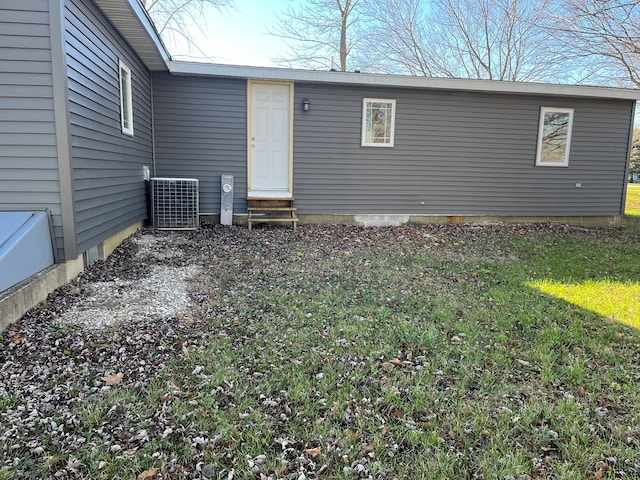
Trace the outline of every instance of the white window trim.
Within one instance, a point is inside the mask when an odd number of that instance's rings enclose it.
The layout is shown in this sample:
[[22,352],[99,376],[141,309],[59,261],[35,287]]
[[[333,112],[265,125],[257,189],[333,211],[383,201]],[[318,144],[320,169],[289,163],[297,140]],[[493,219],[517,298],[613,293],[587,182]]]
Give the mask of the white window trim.
[[[120,101],[121,127],[122,133],[127,135],[134,136],[133,123],[133,112],[132,89],[132,77],[130,68],[125,63],[120,60],[119,63],[119,83]],[[126,84],[126,94],[127,108],[125,109],[124,101],[126,100],[122,90],[122,83],[123,79],[122,77],[123,69],[127,75],[128,81]],[[125,118],[125,113],[128,113],[127,118]]]
[[[395,133],[396,100],[389,99],[369,98],[363,98],[362,111],[362,123],[361,146],[366,147],[394,147]],[[367,104],[370,103],[388,103],[392,104],[391,126],[390,133],[390,143],[384,143],[366,142],[366,118]]]
[[[567,108],[541,107],[540,113],[538,137],[536,156],[536,166],[551,167],[568,167],[571,143],[572,131],[572,126],[574,114],[574,109]],[[562,163],[545,162],[542,159],[542,148],[544,125],[545,116],[546,112],[567,113],[569,114],[569,120],[567,130],[566,146],[564,160]]]

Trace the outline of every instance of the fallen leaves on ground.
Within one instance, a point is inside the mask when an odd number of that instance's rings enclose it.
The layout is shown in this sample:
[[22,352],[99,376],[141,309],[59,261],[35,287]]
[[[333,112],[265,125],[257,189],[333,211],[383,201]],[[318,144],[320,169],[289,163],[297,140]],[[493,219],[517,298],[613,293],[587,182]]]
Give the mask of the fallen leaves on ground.
[[[534,443],[522,438],[548,434],[557,417],[544,411],[525,411],[536,401],[574,406],[571,391],[579,394],[578,412],[590,419],[585,428],[593,439],[612,440],[616,419],[631,415],[605,396],[593,400],[590,388],[556,381],[559,370],[554,362],[545,384],[537,383],[532,368],[526,352],[494,359],[498,344],[487,337],[497,331],[516,347],[526,329],[520,324],[496,325],[487,314],[474,319],[477,335],[461,333],[470,313],[463,289],[481,293],[490,313],[500,304],[488,292],[493,285],[486,262],[514,262],[515,254],[487,240],[491,235],[600,235],[594,231],[549,225],[414,226],[367,229],[345,226],[302,226],[294,232],[284,228],[205,227],[193,232],[142,231],[126,242],[110,258],[91,267],[76,281],[61,288],[7,331],[0,352],[0,392],[2,396],[0,446],[4,458],[0,471],[18,472],[12,478],[117,478],[115,473],[137,479],[238,478],[399,478],[411,471],[396,472],[405,463],[463,466],[471,479],[476,460],[489,451],[510,447],[526,458],[533,477],[550,478],[555,463],[564,461],[563,437]],[[202,272],[189,279],[189,307],[165,317],[160,313],[127,317],[127,305],[112,299],[120,323],[101,325],[60,322],[61,315],[73,306],[90,315],[82,306],[92,285],[110,282],[118,289],[134,288],[159,265],[182,268],[197,264]],[[387,285],[377,278],[380,261],[393,253],[394,264],[385,266],[386,272],[397,272],[398,283]],[[637,449],[640,428],[627,421],[628,430],[615,430],[623,443]],[[611,475],[604,465],[589,462],[583,475]],[[325,290],[335,296],[321,304],[305,293]],[[566,346],[574,356],[594,355],[589,346]],[[416,300],[426,314],[409,316],[407,303]],[[461,302],[453,316],[438,309],[445,302]],[[607,364],[600,357],[585,366],[590,375]],[[414,251],[430,260],[415,269]],[[456,266],[474,263],[472,273],[456,272]],[[482,424],[474,425],[473,408],[481,409]],[[522,409],[529,415],[533,428],[523,427]],[[499,396],[485,387],[495,381]],[[505,433],[494,430],[497,423],[507,425]],[[632,335],[623,335],[616,343],[631,341]],[[633,459],[623,467],[634,473]],[[389,338],[375,337],[384,328]],[[499,438],[512,433],[518,440]]]
[[310,448],[303,450],[303,453],[308,456],[311,457],[316,457],[321,453],[321,449],[320,447],[316,447],[314,448]]
[[160,470],[157,468],[151,468],[146,470],[138,475],[138,480],[152,480],[156,478]]
[[121,371],[117,373],[111,374],[104,377],[102,377],[102,379],[105,383],[106,386],[114,386],[118,385],[122,382],[124,375]]

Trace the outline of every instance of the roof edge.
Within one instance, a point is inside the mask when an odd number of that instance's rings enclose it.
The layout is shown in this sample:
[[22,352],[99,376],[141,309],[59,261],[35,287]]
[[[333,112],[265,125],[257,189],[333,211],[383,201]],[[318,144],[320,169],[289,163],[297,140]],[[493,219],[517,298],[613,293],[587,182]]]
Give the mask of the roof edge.
[[[171,57],[146,9],[140,0],[93,0],[105,16],[129,44],[147,67],[150,71],[168,71]],[[135,31],[130,27],[136,24]]]
[[168,64],[170,73],[176,75],[186,75],[254,79],[258,80],[291,81],[369,86],[414,88],[492,93],[523,94],[604,98],[613,99],[640,100],[640,90],[609,87],[553,84],[452,78],[442,78],[329,71],[306,70],[271,67],[258,67],[179,61],[172,61]]
[[171,61],[171,57],[160,36],[156,27],[143,4],[138,0],[126,0],[134,14],[138,17],[147,34],[155,46],[162,60],[168,69]]
[[168,69],[171,61],[171,57],[155,26],[155,25],[148,12],[140,0],[127,0],[136,16],[139,18],[145,30],[157,48],[158,52]]

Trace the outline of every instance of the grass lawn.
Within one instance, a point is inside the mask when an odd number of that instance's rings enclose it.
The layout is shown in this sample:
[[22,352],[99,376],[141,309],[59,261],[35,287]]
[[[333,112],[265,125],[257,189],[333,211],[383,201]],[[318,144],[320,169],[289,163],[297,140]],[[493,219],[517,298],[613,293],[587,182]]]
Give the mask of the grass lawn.
[[[374,229],[347,227],[300,227],[296,233],[282,228],[235,229],[211,228],[203,233],[216,252],[207,268],[205,292],[211,305],[205,318],[206,340],[177,352],[153,382],[143,385],[126,383],[87,398],[74,407],[79,422],[73,429],[86,433],[87,441],[72,452],[57,450],[55,439],[42,432],[48,456],[44,461],[18,462],[0,471],[0,478],[43,478],[53,474],[61,463],[76,461],[77,478],[276,478],[559,479],[638,478],[640,474],[640,340],[638,305],[640,298],[640,221],[626,216],[622,229],[590,230],[536,227],[409,227]],[[126,443],[139,432],[146,433],[142,442]],[[16,405],[16,398],[0,411]]]
[[625,214],[629,215],[640,216],[640,184],[637,184],[627,184],[627,194]]

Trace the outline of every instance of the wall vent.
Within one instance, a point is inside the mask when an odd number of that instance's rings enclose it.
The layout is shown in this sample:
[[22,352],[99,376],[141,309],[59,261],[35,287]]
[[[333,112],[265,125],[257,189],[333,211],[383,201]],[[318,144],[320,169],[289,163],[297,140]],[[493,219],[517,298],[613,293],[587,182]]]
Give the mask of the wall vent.
[[151,181],[151,214],[153,227],[160,229],[177,230],[197,229],[199,224],[199,179],[181,178],[161,178],[153,177]]

